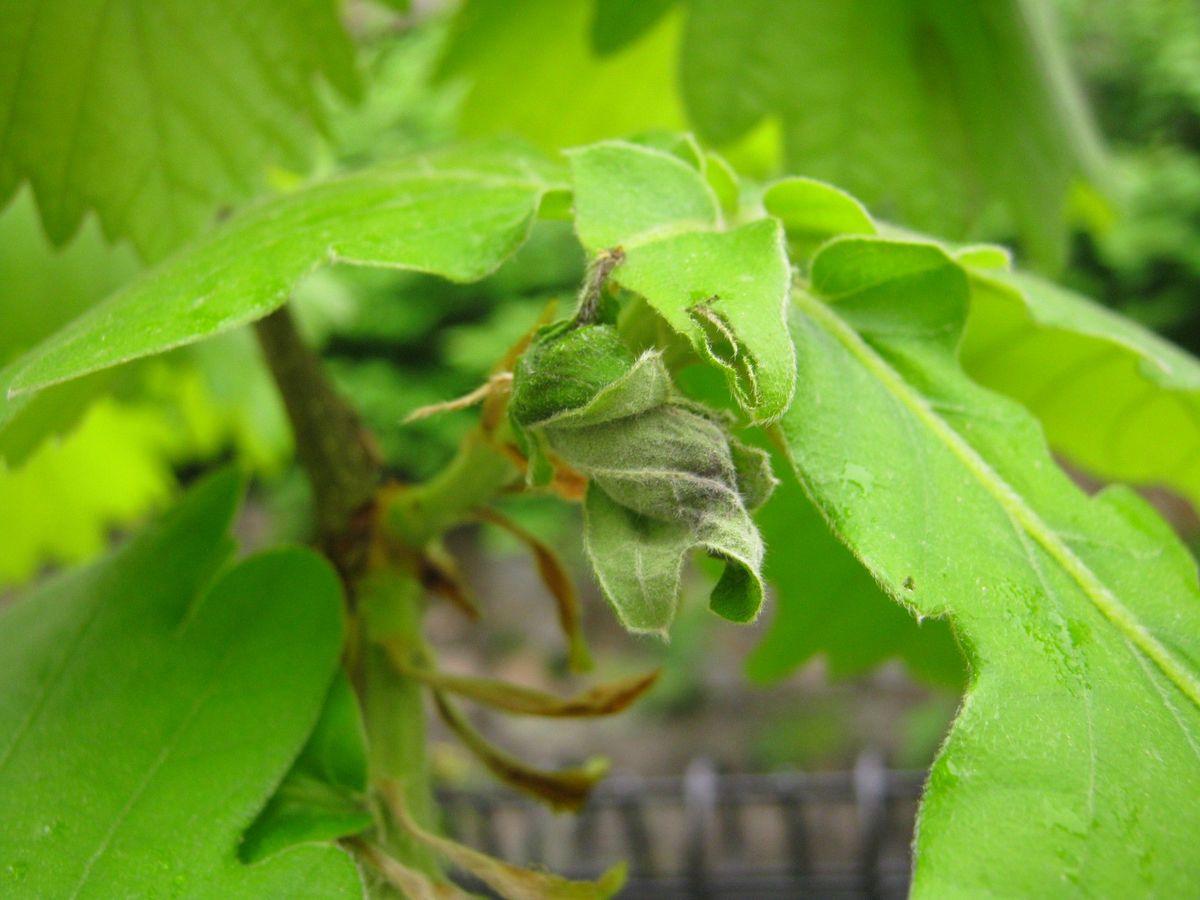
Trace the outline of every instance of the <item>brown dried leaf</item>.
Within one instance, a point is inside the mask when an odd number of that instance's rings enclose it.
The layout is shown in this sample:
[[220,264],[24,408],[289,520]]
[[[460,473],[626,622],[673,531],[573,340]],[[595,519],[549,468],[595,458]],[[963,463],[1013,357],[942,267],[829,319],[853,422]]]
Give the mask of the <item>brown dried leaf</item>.
[[608,770],[608,761],[597,756],[590,759],[580,768],[549,771],[532,767],[493,745],[474,729],[443,692],[434,690],[434,696],[438,711],[445,722],[463,742],[488,768],[501,781],[542,801],[557,810],[577,811],[583,807],[593,789]]
[[611,868],[595,882],[572,881],[551,873],[525,869],[496,859],[466,846],[426,831],[414,822],[403,803],[402,794],[395,784],[385,785],[385,792],[397,820],[415,839],[432,849],[455,865],[480,879],[509,900],[606,900],[616,895],[625,882],[625,867],[623,863]]
[[496,510],[486,508],[478,511],[479,518],[503,529],[527,547],[533,555],[542,581],[556,601],[560,624],[568,643],[568,664],[574,672],[591,671],[593,663],[582,629],[580,601],[573,582],[563,563],[551,547],[514,521]]
[[469,900],[473,896],[452,883],[434,881],[421,871],[406,866],[389,856],[383,849],[372,843],[357,839],[343,842],[361,858],[365,860],[393,887],[400,891],[402,895],[410,900]]
[[440,543],[432,542],[426,547],[419,560],[419,575],[422,585],[428,590],[450,601],[472,620],[478,620],[481,616],[481,612],[473,594],[454,558]]
[[559,718],[584,718],[606,716],[621,712],[653,686],[660,674],[659,670],[638,676],[597,686],[574,696],[564,698],[538,690],[489,679],[462,676],[421,668],[408,663],[393,653],[394,662],[403,673],[424,683],[433,689],[447,692],[515,714]]

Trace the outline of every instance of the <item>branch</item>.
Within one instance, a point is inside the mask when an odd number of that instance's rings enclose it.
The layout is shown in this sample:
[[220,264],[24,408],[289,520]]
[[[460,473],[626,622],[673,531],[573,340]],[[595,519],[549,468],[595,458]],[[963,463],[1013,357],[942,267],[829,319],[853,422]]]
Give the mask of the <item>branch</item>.
[[313,488],[319,537],[332,558],[345,572],[353,569],[354,556],[347,552],[352,548],[357,514],[372,501],[381,476],[381,464],[369,436],[354,410],[330,383],[317,353],[303,340],[287,305],[255,323],[256,336],[282,397],[295,435],[297,456]]

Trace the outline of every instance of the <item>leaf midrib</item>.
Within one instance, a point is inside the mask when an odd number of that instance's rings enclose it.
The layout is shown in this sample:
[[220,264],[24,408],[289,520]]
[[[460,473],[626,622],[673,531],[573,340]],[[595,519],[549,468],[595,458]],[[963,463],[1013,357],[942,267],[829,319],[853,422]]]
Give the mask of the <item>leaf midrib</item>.
[[1200,680],[1155,637],[1021,496],[998,474],[978,452],[935,412],[926,400],[917,392],[848,324],[827,305],[803,290],[795,290],[792,298],[799,308],[833,337],[946,447],[1012,519],[1069,575],[1099,612],[1115,626],[1130,643],[1155,664],[1170,681],[1194,704],[1200,709]]

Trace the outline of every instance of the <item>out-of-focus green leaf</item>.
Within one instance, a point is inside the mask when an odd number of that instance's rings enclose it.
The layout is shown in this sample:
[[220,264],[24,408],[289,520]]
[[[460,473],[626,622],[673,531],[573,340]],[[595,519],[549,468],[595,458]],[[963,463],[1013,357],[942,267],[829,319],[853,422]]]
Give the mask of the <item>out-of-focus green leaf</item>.
[[860,0],[836,3],[798,3],[787,0],[696,0],[689,5],[681,53],[681,89],[691,121],[703,137],[720,145],[742,137],[767,115],[779,118],[789,170],[827,179],[868,200],[880,214],[910,226],[957,237],[995,226],[997,212],[1018,227],[1032,253],[1045,263],[1060,259],[1065,245],[1063,219],[1069,188],[1076,179],[1096,174],[1094,138],[1048,22],[1048,11],[1027,0],[1006,0],[981,4],[944,0]]
[[279,788],[245,835],[238,853],[246,862],[255,862],[298,844],[328,842],[355,834],[369,828],[373,821],[366,804],[367,766],[364,731],[355,697],[347,679],[340,674],[335,677],[317,723],[304,748]]
[[[129,250],[106,245],[95,222],[87,222],[71,246],[56,251],[47,241],[38,222],[35,206],[29,192],[22,192],[0,215],[0,244],[3,250],[3,275],[0,284],[0,383],[7,383],[3,365],[75,317],[130,278],[138,269]],[[67,388],[50,392],[46,397],[12,404],[0,415],[0,460],[11,466],[19,465],[48,435],[63,434],[74,426],[94,398],[112,386],[113,378],[108,374],[84,380]],[[6,409],[0,398],[0,410]]]
[[[830,180],[869,201],[885,217],[956,239],[996,236],[1017,229],[1034,258],[1047,266],[1062,261],[1069,191],[1082,179],[1101,180],[1097,141],[1056,39],[1046,4],[1020,0],[975,4],[949,0],[857,0],[827,4],[789,0],[693,0],[668,11],[659,0],[631,3],[620,0],[542,0],[535,7],[496,0],[470,0],[457,13],[443,69],[470,79],[464,121],[472,134],[517,133],[556,148],[654,128],[695,127],[705,140],[725,149],[771,126],[766,142],[782,142],[788,171]],[[592,47],[612,51],[597,61]]]
[[28,581],[43,565],[77,563],[99,554],[107,544],[112,528],[126,525],[165,503],[175,492],[175,479],[170,465],[178,440],[169,420],[152,407],[130,407],[105,398],[94,403],[77,429],[64,438],[46,443],[17,470],[0,465],[0,573],[0,587]]
[[1040,417],[1053,448],[1091,473],[1105,479],[1167,486],[1200,505],[1200,362],[1130,320],[1045,281],[1030,276],[993,270],[974,270],[972,276],[972,301],[962,353],[964,367],[980,382],[1020,401]]
[[469,135],[519,134],[547,148],[561,148],[654,128],[680,129],[684,123],[679,101],[672,88],[680,17],[669,14],[620,53],[599,58],[591,51],[593,6],[590,0],[526,0],[520,4],[504,0],[466,0],[457,13],[440,69],[442,76],[464,78],[469,88],[462,110],[463,127]]
[[[25,414],[46,411],[45,428],[35,427],[27,434],[28,415],[19,416],[10,428],[0,430],[0,507],[9,514],[0,519],[0,586],[25,582],[46,565],[77,564],[101,553],[113,531],[128,527],[167,503],[176,493],[175,467],[216,458],[231,450],[246,470],[268,475],[277,474],[291,450],[291,435],[272,384],[258,362],[256,349],[245,333],[226,335],[195,349],[200,352],[150,362],[109,379],[107,371],[36,394]],[[62,404],[76,403],[83,412],[80,423],[61,437],[42,438],[62,426]],[[110,383],[117,391],[111,397],[102,391]],[[103,461],[103,477],[98,477],[98,461]]]
[[763,219],[725,231],[719,202],[699,171],[669,153],[623,142],[604,142],[570,153],[575,190],[576,228],[585,247],[594,253],[620,246],[625,260],[612,273],[617,283],[641,295],[678,332],[688,338],[703,358],[724,370],[739,404],[757,421],[769,421],[784,413],[794,390],[794,354],[782,322],[790,275],[781,226],[773,219]]
[[383,16],[378,33],[373,29],[356,36],[366,90],[360,103],[337,106],[329,116],[330,152],[341,168],[357,168],[365,164],[392,159],[453,141],[457,136],[456,119],[463,92],[460,85],[432,85],[430,81],[446,38],[447,28],[440,18],[426,20],[409,27],[395,28],[391,17]]
[[68,322],[133,276],[139,267],[128,248],[107,246],[95,222],[87,222],[69,247],[56,250],[49,244],[41,230],[32,196],[23,190],[0,215],[0,244],[3,248],[3,277],[0,281],[0,319],[5,325],[0,331],[0,364],[9,361],[20,352]]
[[591,26],[591,45],[596,53],[603,55],[619,51],[646,33],[675,5],[676,0],[596,0]]
[[158,257],[200,229],[220,203],[244,197],[261,182],[267,163],[279,159],[298,165],[304,161],[313,126],[323,119],[314,84],[320,75],[350,98],[359,92],[351,45],[338,20],[337,4],[329,0],[256,0],[236,4],[170,0],[148,4],[133,0],[57,0],[14,0],[6,6],[0,36],[0,205],[26,180],[31,182],[48,235],[60,246],[73,235],[87,211],[96,211],[109,237],[128,237],[145,257]]
[[358,897],[363,892],[352,860],[335,847],[296,847],[252,867],[238,862],[238,836],[269,796],[312,730],[338,661],[342,633],[339,584],[330,566],[309,550],[291,549],[260,555],[224,571],[234,550],[227,532],[239,495],[239,480],[229,472],[206,481],[166,518],[104,561],[54,580],[3,613],[0,628],[6,636],[0,655],[4,691],[0,698],[0,816],[6,824],[0,834],[0,884],[6,897],[155,895],[167,892],[180,897]]
[[556,166],[518,147],[491,145],[473,150],[449,151],[324,182],[257,205],[154,269],[34,349],[5,373],[8,407],[0,396],[0,425],[14,396],[207,337],[262,317],[285,302],[300,277],[327,261],[416,269],[463,281],[478,279],[494,269],[526,240],[543,193],[559,185]]
[[782,425],[796,470],[833,527],[889,593],[923,616],[949,616],[967,654],[972,674],[962,708],[932,771],[918,822],[914,892],[919,896],[1111,892],[1127,895],[1186,893],[1200,875],[1192,834],[1200,828],[1198,747],[1200,743],[1200,598],[1194,561],[1163,522],[1133,493],[1116,488],[1089,499],[1054,465],[1035,420],[1021,407],[978,386],[961,371],[954,355],[968,310],[968,279],[948,255],[932,245],[849,237],[828,245],[812,263],[811,293],[799,290],[790,324],[799,357],[798,398]]

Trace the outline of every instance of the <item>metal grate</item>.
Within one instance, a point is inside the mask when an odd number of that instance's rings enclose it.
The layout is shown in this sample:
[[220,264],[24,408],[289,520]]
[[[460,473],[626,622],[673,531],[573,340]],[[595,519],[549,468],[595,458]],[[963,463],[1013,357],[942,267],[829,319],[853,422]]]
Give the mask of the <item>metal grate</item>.
[[720,774],[708,760],[696,759],[681,777],[612,776],[599,787],[579,817],[557,817],[517,795],[501,790],[441,792],[449,831],[462,841],[505,859],[544,866],[577,877],[594,877],[618,859],[629,863],[629,879],[622,898],[722,900],[726,898],[898,898],[907,895],[912,825],[925,772],[888,770],[877,753],[862,753],[852,771],[755,775]]

